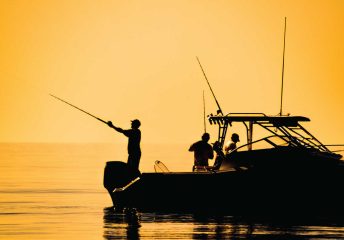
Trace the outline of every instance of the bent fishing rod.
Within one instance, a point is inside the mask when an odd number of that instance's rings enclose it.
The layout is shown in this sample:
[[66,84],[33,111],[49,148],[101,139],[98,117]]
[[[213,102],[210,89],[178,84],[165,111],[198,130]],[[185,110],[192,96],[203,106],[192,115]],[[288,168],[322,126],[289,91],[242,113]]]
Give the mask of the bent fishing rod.
[[219,114],[223,115],[223,113],[220,106],[214,93],[209,82],[204,70],[203,69],[203,68],[200,62],[198,57],[196,55],[197,60],[202,71],[206,81],[209,87],[214,98],[217,105],[218,109],[217,113],[221,113]]
[[106,124],[108,124],[107,122],[102,119],[97,117],[86,111],[77,107],[74,105],[58,97],[51,94],[48,94],[51,96],[71,106],[79,110],[80,111],[81,111],[98,120]]

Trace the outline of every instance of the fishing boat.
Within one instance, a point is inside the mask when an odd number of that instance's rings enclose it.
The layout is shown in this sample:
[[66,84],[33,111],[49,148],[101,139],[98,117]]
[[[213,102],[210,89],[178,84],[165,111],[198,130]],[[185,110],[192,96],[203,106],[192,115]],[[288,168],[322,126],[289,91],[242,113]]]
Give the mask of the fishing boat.
[[[198,62],[217,105],[218,109],[215,115],[211,114],[207,117],[210,124],[218,126],[218,139],[213,148],[217,155],[217,162],[216,167],[201,168],[191,172],[171,172],[160,162],[155,162],[155,172],[142,172],[130,168],[126,163],[119,161],[110,161],[106,163],[104,174],[104,186],[110,194],[114,207],[118,209],[134,208],[143,211],[217,212],[244,215],[274,215],[335,216],[344,216],[344,197],[341,192],[344,181],[344,163],[342,156],[321,142],[301,124],[309,122],[309,118],[301,116],[282,115],[282,111],[285,35],[284,30],[284,41],[280,114],[272,116],[261,113],[234,113],[224,114],[217,100],[202,66],[198,58]],[[246,130],[246,143],[238,147],[228,154],[224,154],[222,150],[228,129],[234,123],[243,124]],[[264,135],[253,141],[253,130],[257,127]]]
[[[213,148],[217,155],[216,167],[200,168],[191,172],[171,172],[160,162],[155,163],[155,172],[142,173],[129,167],[126,163],[118,161],[110,161],[106,163],[104,174],[104,186],[110,194],[114,207],[118,209],[129,208],[135,208],[142,211],[190,211],[195,212],[206,211],[235,214],[262,215],[274,215],[287,214],[327,216],[344,216],[344,197],[341,193],[344,181],[344,162],[341,155],[332,150],[321,142],[301,124],[311,121],[308,117],[283,115],[282,110],[284,59],[284,47],[283,50],[283,60],[280,114],[272,116],[261,113],[234,113],[224,114],[217,100],[202,66],[198,58],[198,62],[217,105],[218,109],[215,115],[210,114],[207,118],[210,124],[218,126],[218,139]],[[234,123],[240,123],[244,125],[246,130],[246,143],[238,147],[228,154],[224,154],[222,150],[228,129]],[[253,141],[253,132],[254,128],[259,128],[264,135]]]
[[[283,57],[281,103],[280,114],[272,116],[261,113],[223,113],[198,58],[198,62],[218,107],[216,114],[211,114],[207,116],[209,123],[218,126],[218,139],[213,148],[217,155],[218,164],[214,167],[196,168],[196,171],[184,172],[171,172],[161,161],[156,161],[154,166],[155,172],[141,172],[132,168],[122,161],[108,161],[105,166],[103,184],[111,197],[115,209],[136,209],[142,211],[213,211],[226,212],[234,214],[295,214],[344,216],[344,197],[341,192],[344,181],[344,163],[342,156],[320,141],[301,124],[311,121],[308,117],[283,115],[282,110],[284,59],[284,47]],[[238,147],[231,152],[225,155],[222,151],[228,128],[233,123],[240,123],[244,125],[246,130],[246,143]],[[54,95],[49,94],[53,97],[90,116],[107,125],[110,123]],[[253,140],[253,128],[260,128],[265,135]]]
[[[141,211],[158,211],[227,212],[233,214],[265,215],[269,214],[295,214],[344,216],[344,197],[341,192],[344,180],[344,163],[342,156],[325,145],[300,124],[311,120],[307,117],[283,115],[281,110],[279,115],[271,116],[260,113],[231,113],[224,115],[203,70],[204,75],[216,101],[218,108],[216,115],[211,114],[207,117],[210,124],[218,127],[218,139],[212,148],[217,154],[217,163],[215,167],[196,168],[196,171],[184,172],[171,172],[161,161],[156,161],[154,166],[155,172],[141,172],[128,166],[124,161],[110,161],[106,163],[104,174],[104,186],[110,194],[115,209],[137,209]],[[225,156],[222,150],[228,129],[234,123],[242,123],[246,130],[246,143],[238,147]],[[53,97],[90,116],[107,125],[108,122],[54,95],[49,94]],[[253,140],[253,128],[260,128],[266,135]]]
[[[155,166],[155,172],[142,172],[130,168],[125,162],[117,161],[110,161],[106,163],[104,174],[104,186],[110,194],[114,207],[118,209],[133,208],[143,211],[217,211],[238,214],[279,214],[283,213],[292,214],[323,214],[337,215],[344,214],[344,198],[341,193],[344,181],[344,163],[340,154],[331,150],[303,127],[300,123],[309,122],[309,118],[301,116],[286,116],[282,115],[270,116],[260,113],[234,113],[226,115],[218,114],[208,116],[209,123],[218,126],[218,137],[219,149],[214,149],[219,157],[223,156],[219,168],[206,168],[191,172],[171,172],[158,161]],[[226,136],[227,130],[233,123],[243,123],[246,129],[246,143],[238,147],[233,151],[225,156],[221,152]],[[265,136],[253,141],[253,128],[259,128],[265,132]]]

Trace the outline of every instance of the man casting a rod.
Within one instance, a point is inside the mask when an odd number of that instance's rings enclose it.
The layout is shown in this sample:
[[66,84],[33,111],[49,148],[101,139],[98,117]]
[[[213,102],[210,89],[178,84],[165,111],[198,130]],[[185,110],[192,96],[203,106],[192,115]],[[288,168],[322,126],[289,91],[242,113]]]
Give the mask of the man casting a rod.
[[139,169],[139,165],[141,154],[140,144],[141,136],[141,132],[139,128],[141,124],[139,120],[137,119],[136,119],[131,121],[131,129],[124,130],[121,128],[114,126],[111,121],[108,121],[107,124],[110,128],[112,128],[128,137],[128,165],[133,168],[138,170]]
[[114,126],[111,121],[106,122],[102,119],[97,117],[90,113],[64,100],[54,95],[51,94],[49,95],[69,105],[74,108],[79,110],[92,117],[106,124],[110,127],[123,134],[128,137],[128,155],[129,153],[128,160],[128,165],[133,168],[139,170],[139,165],[141,154],[140,144],[141,136],[141,132],[139,128],[141,124],[139,120],[137,119],[131,121],[131,129],[125,130],[122,129]]

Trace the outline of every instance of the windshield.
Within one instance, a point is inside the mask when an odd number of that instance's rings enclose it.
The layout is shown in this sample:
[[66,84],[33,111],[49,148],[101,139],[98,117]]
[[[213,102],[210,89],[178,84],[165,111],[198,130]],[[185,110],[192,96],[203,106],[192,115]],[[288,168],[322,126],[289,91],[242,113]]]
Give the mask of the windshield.
[[287,146],[290,144],[285,136],[281,136],[273,135],[272,136],[266,137],[255,141],[250,144],[246,144],[241,146],[238,146],[237,151],[247,151],[247,149],[249,146],[250,145],[252,146],[252,150],[266,149],[275,147],[280,146]]

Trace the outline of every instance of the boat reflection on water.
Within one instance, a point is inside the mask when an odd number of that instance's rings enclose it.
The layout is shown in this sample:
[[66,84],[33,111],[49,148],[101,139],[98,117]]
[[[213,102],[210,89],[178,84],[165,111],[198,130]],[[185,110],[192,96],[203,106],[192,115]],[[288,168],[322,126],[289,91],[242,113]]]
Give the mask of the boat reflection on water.
[[254,225],[250,222],[240,222],[236,217],[230,216],[212,216],[200,214],[196,214],[193,216],[194,222],[194,227],[192,235],[192,239],[248,239],[252,237],[254,232]]
[[104,215],[103,219],[104,223],[104,232],[103,237],[106,239],[116,239],[126,237],[126,239],[140,239],[139,230],[141,226],[139,218],[139,213],[134,210],[130,211],[122,212],[118,212],[112,207],[104,208]]
[[288,218],[262,218],[242,216],[220,215],[208,213],[162,213],[129,211],[121,212],[115,211],[113,207],[104,209],[104,215],[103,238],[108,239],[297,239],[344,239],[344,223],[343,219],[330,219]]
[[296,217],[288,219],[281,217],[275,217],[271,218],[261,217],[235,216],[226,216],[194,215],[194,225],[195,223],[192,239],[292,239],[296,240],[301,239],[343,239],[344,237],[343,221],[335,222],[339,220],[331,219],[318,219],[302,218]]

